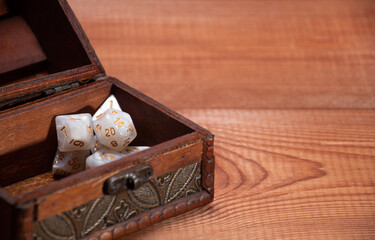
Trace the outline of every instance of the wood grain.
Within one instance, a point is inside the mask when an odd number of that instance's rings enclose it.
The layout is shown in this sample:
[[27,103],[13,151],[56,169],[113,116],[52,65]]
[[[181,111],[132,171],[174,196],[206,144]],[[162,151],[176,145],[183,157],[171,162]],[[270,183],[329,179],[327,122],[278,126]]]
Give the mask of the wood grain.
[[[147,228],[129,236],[127,239],[309,239],[375,239],[375,233],[375,112],[369,110],[213,110],[184,110],[182,113],[216,133],[215,140],[216,168],[215,177],[215,197],[214,202],[204,207]],[[229,124],[223,124],[224,117]]]
[[304,1],[296,0],[280,1],[276,0],[260,1],[222,1],[212,0],[208,1],[168,0],[155,1],[95,0],[69,0],[70,3],[108,74],[114,76],[174,109],[187,107],[194,108],[375,108],[375,29],[375,0],[316,0]]
[[370,0],[260,1],[220,1],[216,0],[192,1],[69,0],[70,3],[108,74],[114,76],[183,114],[215,133],[216,171],[214,202],[207,206],[144,229],[122,239],[375,239],[375,110],[375,34],[375,2]]

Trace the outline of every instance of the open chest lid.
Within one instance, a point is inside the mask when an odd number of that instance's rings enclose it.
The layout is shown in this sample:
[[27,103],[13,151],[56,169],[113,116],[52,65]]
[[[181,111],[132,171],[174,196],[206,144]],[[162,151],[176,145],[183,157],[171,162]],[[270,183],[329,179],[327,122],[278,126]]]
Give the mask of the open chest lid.
[[65,0],[0,0],[0,110],[12,107],[21,103],[42,97],[58,87],[65,89],[78,86],[86,82],[104,75],[104,70],[86,36],[69,6]]

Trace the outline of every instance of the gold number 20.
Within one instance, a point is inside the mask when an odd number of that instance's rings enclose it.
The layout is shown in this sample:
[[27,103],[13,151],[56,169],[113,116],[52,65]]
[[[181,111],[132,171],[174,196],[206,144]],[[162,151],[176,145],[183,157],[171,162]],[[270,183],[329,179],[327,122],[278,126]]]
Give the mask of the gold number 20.
[[115,129],[112,127],[109,129],[105,129],[106,136],[105,134],[106,137],[110,137],[110,135],[115,135],[116,133]]

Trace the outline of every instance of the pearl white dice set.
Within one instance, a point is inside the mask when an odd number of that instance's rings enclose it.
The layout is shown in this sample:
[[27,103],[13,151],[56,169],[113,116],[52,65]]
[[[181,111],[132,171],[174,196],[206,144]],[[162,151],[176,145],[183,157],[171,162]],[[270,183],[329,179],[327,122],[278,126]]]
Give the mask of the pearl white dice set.
[[80,171],[98,166],[116,160],[128,155],[145,149],[149,147],[141,147],[127,146],[133,141],[137,135],[136,130],[130,115],[122,111],[115,97],[112,94],[102,105],[94,115],[94,117],[87,113],[56,116],[56,126],[58,142],[58,149],[53,164],[52,170],[55,175],[66,176]]

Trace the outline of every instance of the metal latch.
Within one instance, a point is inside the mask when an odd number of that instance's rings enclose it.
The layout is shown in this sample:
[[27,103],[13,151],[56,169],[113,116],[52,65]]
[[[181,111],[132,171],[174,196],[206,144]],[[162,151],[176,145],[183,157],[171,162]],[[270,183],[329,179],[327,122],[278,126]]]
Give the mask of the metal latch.
[[129,169],[125,170],[114,175],[109,178],[104,182],[103,189],[104,194],[111,195],[115,195],[121,192],[128,190],[135,190],[141,187],[145,183],[150,180],[153,174],[153,169],[151,165],[147,163],[144,163]]

